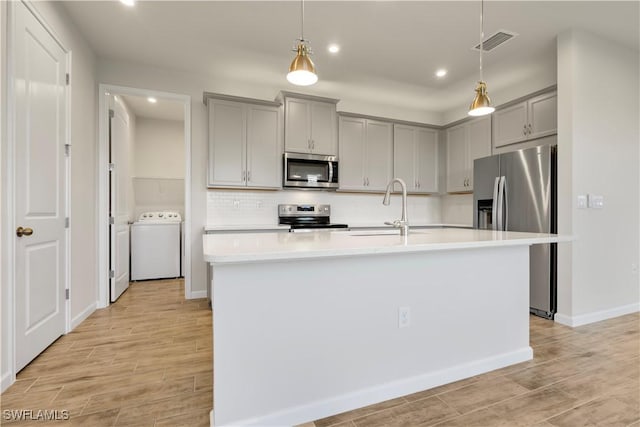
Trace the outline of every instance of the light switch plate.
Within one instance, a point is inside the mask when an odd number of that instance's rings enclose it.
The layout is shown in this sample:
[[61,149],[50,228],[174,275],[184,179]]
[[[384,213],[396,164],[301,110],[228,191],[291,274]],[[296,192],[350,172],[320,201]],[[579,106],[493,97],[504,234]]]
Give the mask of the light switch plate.
[[577,205],[578,209],[586,209],[587,207],[587,196],[585,195],[578,195],[577,198]]
[[589,208],[598,209],[602,209],[604,206],[604,196],[600,195],[588,195],[588,204]]

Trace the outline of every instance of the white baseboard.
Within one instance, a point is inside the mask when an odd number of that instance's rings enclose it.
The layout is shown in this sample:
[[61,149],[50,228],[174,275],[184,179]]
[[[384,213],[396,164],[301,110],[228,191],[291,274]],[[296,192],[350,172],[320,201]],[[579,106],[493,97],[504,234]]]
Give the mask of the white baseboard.
[[97,304],[98,303],[94,302],[87,307],[80,313],[71,320],[71,330],[73,330],[96,310]]
[[4,392],[6,390],[14,383],[15,379],[12,373],[13,372],[8,371],[10,372],[3,373],[1,377],[0,384],[0,393]]
[[634,303],[628,305],[617,307],[611,309],[603,310],[575,316],[570,316],[559,313],[556,313],[554,317],[554,321],[567,326],[576,327],[609,319],[637,312],[640,312],[640,303]]
[[207,291],[205,290],[202,290],[198,291],[192,291],[189,299],[207,298]]
[[[499,355],[446,369],[425,374],[369,388],[296,407],[287,408],[278,412],[259,417],[232,422],[234,426],[289,426],[303,423],[399,397],[463,379],[529,360],[533,359],[533,350],[529,346],[516,351]],[[214,415],[212,410],[211,415],[211,426],[214,425]]]

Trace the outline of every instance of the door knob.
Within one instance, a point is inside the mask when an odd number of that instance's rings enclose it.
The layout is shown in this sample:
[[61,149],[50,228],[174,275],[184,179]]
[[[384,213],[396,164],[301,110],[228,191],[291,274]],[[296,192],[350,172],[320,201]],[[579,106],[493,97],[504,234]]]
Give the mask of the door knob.
[[21,226],[16,229],[16,235],[19,237],[25,236],[29,236],[33,234],[33,229],[28,227],[23,228]]

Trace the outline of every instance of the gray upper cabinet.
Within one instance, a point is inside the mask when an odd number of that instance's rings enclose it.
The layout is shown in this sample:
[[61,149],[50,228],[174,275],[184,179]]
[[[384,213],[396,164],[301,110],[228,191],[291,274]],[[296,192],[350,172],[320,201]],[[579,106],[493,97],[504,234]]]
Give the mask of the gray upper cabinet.
[[438,132],[432,129],[401,124],[394,124],[394,176],[403,179],[407,185],[408,193],[438,193]]
[[493,115],[493,147],[500,147],[552,135],[557,133],[557,96],[556,92],[549,92],[508,107],[497,110]]
[[327,155],[337,155],[338,151],[337,140],[337,125],[336,104],[338,100],[282,92],[281,96],[284,102],[285,130],[285,152],[308,153]]
[[393,127],[391,123],[350,116],[341,116],[339,120],[340,150],[339,159],[340,163],[340,190],[347,191],[373,191],[377,192],[384,191],[392,176],[393,134]]
[[265,101],[253,103],[230,100],[232,97],[213,98],[211,94],[207,99],[209,122],[208,144],[209,148],[207,186],[227,188],[233,187],[279,189],[282,185],[281,169],[282,155],[282,123],[279,104]]
[[447,192],[473,192],[473,163],[475,159],[491,155],[491,117],[486,116],[471,120],[450,128],[446,130],[447,138]]

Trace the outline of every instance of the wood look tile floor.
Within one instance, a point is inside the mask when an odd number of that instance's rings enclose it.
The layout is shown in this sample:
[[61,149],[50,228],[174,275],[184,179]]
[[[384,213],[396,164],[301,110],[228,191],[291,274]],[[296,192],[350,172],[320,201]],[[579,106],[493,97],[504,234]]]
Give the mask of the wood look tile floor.
[[[129,289],[109,308],[97,310],[71,333],[61,337],[19,373],[16,382],[1,395],[2,425],[146,426],[209,426],[209,412],[212,406],[212,323],[211,312],[205,299],[184,300],[184,280],[163,280],[132,283]],[[69,420],[44,422],[35,420],[12,422],[5,419],[5,410],[33,410],[34,417],[38,410],[68,410]]]
[[[208,426],[212,399],[212,352],[211,313],[205,300],[184,301],[183,281],[136,282],[114,305],[93,314],[71,333],[62,337],[18,374],[18,380],[1,397],[1,409],[68,410],[70,417],[69,421],[46,422],[39,421],[9,422],[2,417],[2,425],[155,426]],[[584,426],[640,426],[640,314],[633,314],[573,329],[531,316],[530,338],[534,353],[533,360],[475,377],[308,423],[303,427],[448,426],[480,427],[499,426],[573,427]]]
[[507,427],[530,426],[540,427],[625,426],[640,427],[640,314],[637,313],[573,329],[535,316],[530,316],[530,341],[534,351],[533,360],[446,385],[315,421],[304,427],[401,427],[427,426],[450,427]]

